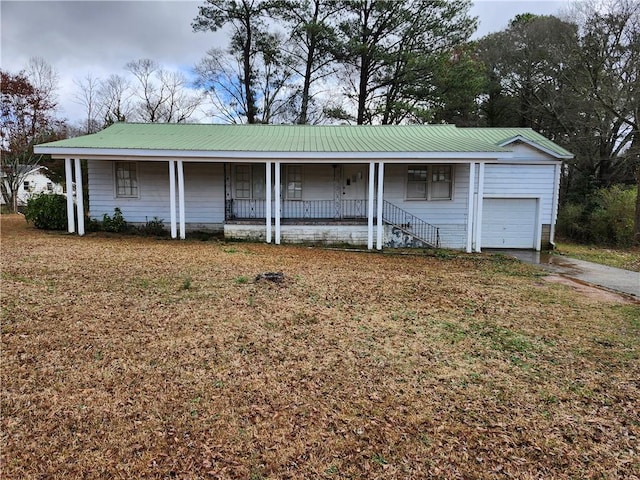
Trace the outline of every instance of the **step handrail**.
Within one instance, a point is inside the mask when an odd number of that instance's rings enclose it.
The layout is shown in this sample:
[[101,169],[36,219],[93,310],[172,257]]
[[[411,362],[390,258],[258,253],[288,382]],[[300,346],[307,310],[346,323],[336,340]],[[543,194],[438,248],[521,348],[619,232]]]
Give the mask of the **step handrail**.
[[426,222],[418,217],[385,200],[383,202],[383,222],[398,228],[409,235],[426,244],[432,247],[439,248],[440,242],[439,228]]

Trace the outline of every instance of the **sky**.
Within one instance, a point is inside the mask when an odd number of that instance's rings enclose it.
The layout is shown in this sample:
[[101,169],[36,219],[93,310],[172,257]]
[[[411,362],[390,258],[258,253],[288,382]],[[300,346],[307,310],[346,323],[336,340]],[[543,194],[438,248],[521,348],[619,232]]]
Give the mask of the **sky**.
[[[3,70],[15,73],[23,69],[31,57],[41,57],[53,67],[59,76],[59,115],[76,124],[83,116],[83,107],[73,98],[78,89],[74,82],[90,75],[104,79],[112,74],[125,75],[124,65],[131,60],[150,57],[169,70],[190,71],[210,48],[227,46],[227,38],[224,32],[192,32],[191,24],[203,1],[177,0],[58,1],[0,0],[0,65]],[[567,0],[475,0],[470,14],[479,17],[479,27],[474,39],[504,29],[512,18],[519,13],[558,14],[568,5]]]

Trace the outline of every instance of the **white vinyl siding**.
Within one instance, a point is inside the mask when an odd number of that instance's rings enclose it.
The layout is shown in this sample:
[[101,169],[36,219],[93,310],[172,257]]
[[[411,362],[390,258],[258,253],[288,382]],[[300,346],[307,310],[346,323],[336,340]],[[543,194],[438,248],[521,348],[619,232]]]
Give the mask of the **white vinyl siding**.
[[448,248],[464,248],[466,241],[468,202],[469,164],[451,164],[451,171],[452,182],[451,189],[451,200],[442,201],[417,201],[406,197],[408,164],[385,164],[384,192],[385,200],[429,223],[440,228],[440,234],[442,246]]
[[[138,162],[139,198],[118,198],[114,196],[115,180],[115,169],[112,161],[103,161],[93,160],[88,162],[89,198],[90,217],[101,221],[103,214],[113,215],[114,208],[120,208],[126,221],[134,223],[143,223],[155,217],[161,218],[168,227],[170,220],[168,162]],[[185,212],[187,224],[212,224],[221,225],[224,221],[224,194],[223,165],[219,163],[192,163],[184,162],[185,199]]]

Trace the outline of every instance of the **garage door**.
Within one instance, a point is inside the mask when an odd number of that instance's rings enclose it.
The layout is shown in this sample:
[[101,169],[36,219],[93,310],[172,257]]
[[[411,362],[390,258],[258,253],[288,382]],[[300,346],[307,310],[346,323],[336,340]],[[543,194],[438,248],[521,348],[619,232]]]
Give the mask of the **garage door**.
[[536,199],[504,198],[497,199],[493,198],[485,198],[483,203],[481,248],[514,248],[531,249],[536,247],[535,241],[537,224]]

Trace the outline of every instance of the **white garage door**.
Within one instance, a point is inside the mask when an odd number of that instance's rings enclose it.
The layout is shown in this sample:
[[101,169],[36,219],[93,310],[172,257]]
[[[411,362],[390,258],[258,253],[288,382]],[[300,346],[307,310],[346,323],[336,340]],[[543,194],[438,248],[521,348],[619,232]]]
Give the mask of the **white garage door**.
[[531,249],[536,247],[535,241],[537,224],[536,199],[504,198],[485,198],[483,204],[481,248],[514,248]]

